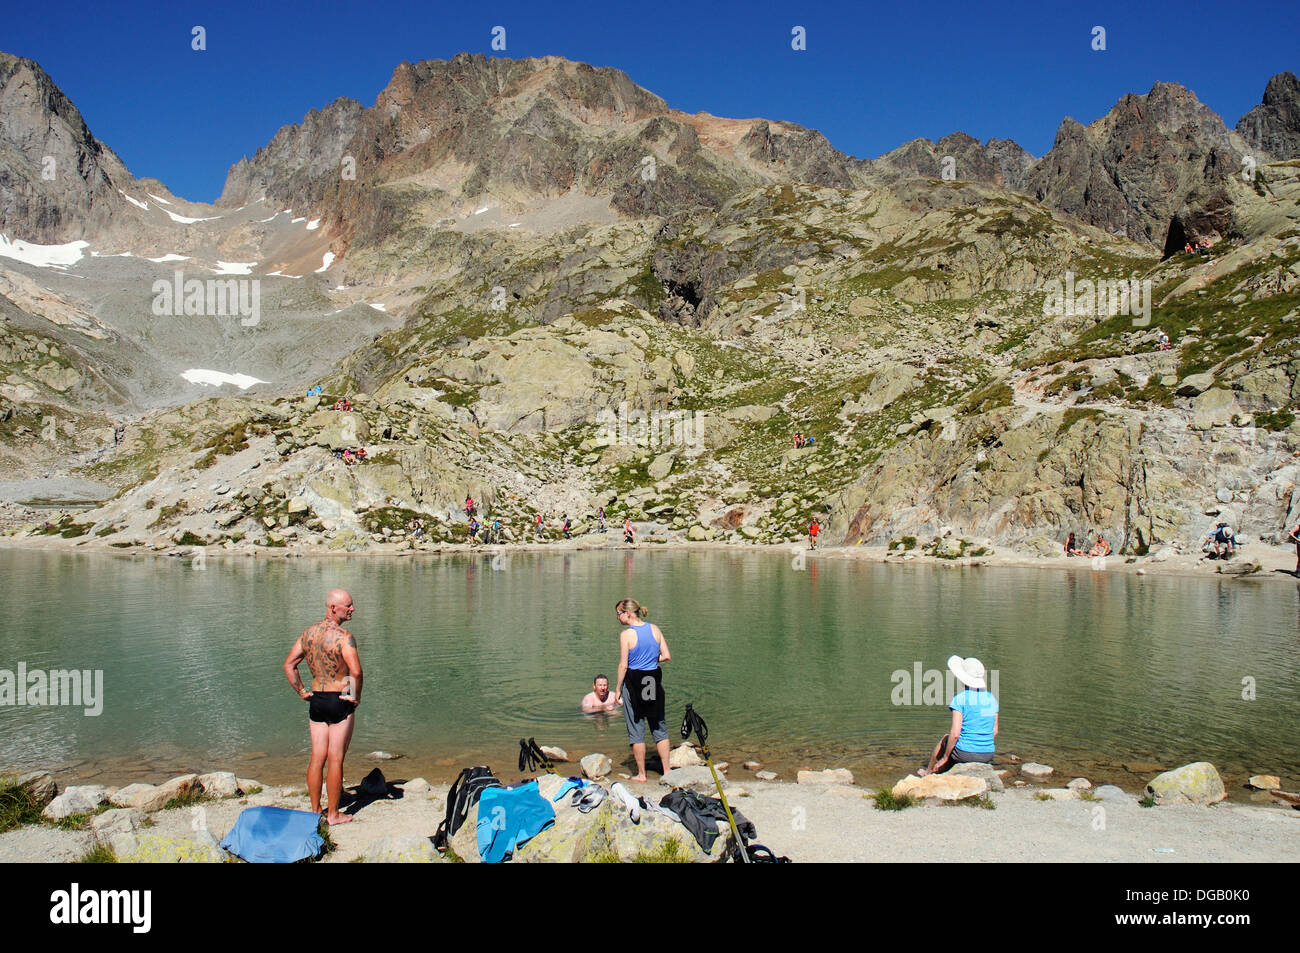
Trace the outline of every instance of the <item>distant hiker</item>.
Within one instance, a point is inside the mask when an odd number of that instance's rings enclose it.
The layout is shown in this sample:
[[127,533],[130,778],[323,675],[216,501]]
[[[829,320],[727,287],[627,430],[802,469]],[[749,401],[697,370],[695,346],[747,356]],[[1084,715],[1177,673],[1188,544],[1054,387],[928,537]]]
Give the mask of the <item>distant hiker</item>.
[[123,425],[119,425],[114,428],[114,444],[115,446],[119,445],[124,436],[126,427]]
[[1300,522],[1293,528],[1288,535],[1288,539],[1294,542],[1296,546],[1297,562],[1294,574],[1297,578],[1300,578]]
[[501,522],[499,518],[496,518],[492,525],[492,536],[494,540],[499,542],[501,538]]
[[809,526],[808,531],[811,541],[811,549],[816,550],[817,537],[820,532],[820,525],[817,519],[815,517]]
[[472,497],[473,496],[467,494],[465,505],[465,510],[467,517],[472,518],[474,514],[475,506],[475,502]]
[[802,434],[797,432],[796,432],[794,436],[794,447],[797,449],[802,447]]
[[599,508],[598,515],[598,533],[606,533],[607,531],[605,523],[606,519],[604,506],[603,505]]
[[649,611],[630,598],[616,603],[616,616],[625,627],[620,634],[620,657],[615,695],[623,700],[629,739],[638,772],[632,780],[646,782],[644,728],[643,721],[648,720],[661,762],[661,771],[666,774],[670,768],[670,745],[666,722],[661,663],[672,659],[662,632],[657,627],[644,621]]
[[955,696],[949,706],[953,713],[950,730],[937,745],[927,766],[917,771],[918,776],[945,772],[958,763],[991,763],[995,751],[994,740],[999,730],[998,699],[987,691],[984,666],[978,659],[953,656],[948,659],[948,668],[965,688]]
[[624,534],[626,544],[634,544],[635,530],[629,518],[625,517]]
[[469,541],[475,541],[480,528],[479,522],[475,519],[471,518],[469,526]]
[[1185,254],[1190,255],[1193,250],[1190,241],[1185,244]]
[[571,539],[571,524],[569,516],[565,513],[563,524],[563,534],[565,539]]
[[[307,786],[312,812],[321,813],[322,768],[329,762],[325,783],[328,796],[327,821],[330,825],[348,822],[354,818],[339,813],[342,795],[343,764],[354,729],[355,712],[361,697],[363,674],[354,636],[340,624],[352,618],[354,608],[351,596],[345,590],[335,589],[327,595],[325,619],[305,630],[292,647],[283,665],[286,678],[301,698],[309,702],[309,730],[311,753],[307,774]],[[312,690],[306,691],[297,668],[305,659],[312,673]]]
[[351,449],[352,448],[347,448],[343,451],[342,458],[344,463],[348,465],[353,465],[357,462],[356,457]]
[[1092,557],[1104,557],[1110,555],[1112,551],[1109,543],[1105,540],[1103,535],[1099,533],[1093,546],[1088,555]]
[[544,534],[544,522],[540,513],[538,513],[535,520],[537,536],[542,537]]
[[361,447],[356,450],[356,455],[358,462],[363,462],[367,459],[368,453],[365,447]]
[[1069,557],[1087,555],[1084,551],[1076,546],[1076,536],[1072,531],[1068,536],[1065,546],[1065,554]]
[[1212,550],[1211,558],[1228,559],[1232,554],[1235,547],[1235,536],[1230,525],[1225,521],[1220,521],[1210,535],[1207,542]]
[[1171,345],[1169,335],[1161,329],[1157,329],[1158,350],[1163,351],[1171,349]]
[[624,705],[623,698],[610,692],[608,676],[599,673],[593,680],[593,690],[584,697],[581,702],[581,708],[585,712],[611,711],[618,705]]

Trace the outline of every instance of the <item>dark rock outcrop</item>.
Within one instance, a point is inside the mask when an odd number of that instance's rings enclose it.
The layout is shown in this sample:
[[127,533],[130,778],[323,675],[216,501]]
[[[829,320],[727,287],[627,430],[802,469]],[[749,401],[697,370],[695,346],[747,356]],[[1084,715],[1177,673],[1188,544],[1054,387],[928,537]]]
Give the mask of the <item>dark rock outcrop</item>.
[[1272,77],[1267,84],[1261,105],[1255,107],[1238,121],[1235,129],[1251,147],[1274,159],[1285,160],[1300,157],[1300,80],[1292,72],[1283,72]]
[[[1228,130],[1220,117],[1197,100],[1194,94],[1177,84],[1157,83],[1147,95],[1126,95],[1107,114],[1086,127],[1068,118],[1060,126],[1053,149],[1034,166],[1028,177],[1029,191],[1039,200],[1085,222],[1132,239],[1164,247],[1172,221],[1194,195],[1202,202],[1219,203],[1227,176],[1240,171],[1244,142]],[[1187,222],[1198,217],[1195,208],[1183,216]]]

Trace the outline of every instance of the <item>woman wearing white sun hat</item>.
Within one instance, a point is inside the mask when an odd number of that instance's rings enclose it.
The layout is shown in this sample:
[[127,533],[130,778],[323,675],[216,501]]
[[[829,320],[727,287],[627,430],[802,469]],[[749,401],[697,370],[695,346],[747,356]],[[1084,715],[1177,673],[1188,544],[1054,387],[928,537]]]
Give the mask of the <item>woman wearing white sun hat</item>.
[[947,771],[956,764],[973,762],[991,763],[995,749],[994,741],[999,729],[998,700],[987,690],[984,665],[977,659],[952,655],[948,661],[948,669],[966,688],[954,696],[949,706],[952,711],[951,730],[939,741],[927,767],[917,771],[920,776]]

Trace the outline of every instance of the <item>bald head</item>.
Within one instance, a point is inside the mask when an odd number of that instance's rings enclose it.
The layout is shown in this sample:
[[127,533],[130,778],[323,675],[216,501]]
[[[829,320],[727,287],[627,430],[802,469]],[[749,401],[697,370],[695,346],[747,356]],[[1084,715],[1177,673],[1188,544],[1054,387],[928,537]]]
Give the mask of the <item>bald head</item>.
[[326,613],[328,618],[337,623],[347,621],[352,615],[354,610],[352,598],[347,591],[340,589],[334,589],[329,592],[326,599]]

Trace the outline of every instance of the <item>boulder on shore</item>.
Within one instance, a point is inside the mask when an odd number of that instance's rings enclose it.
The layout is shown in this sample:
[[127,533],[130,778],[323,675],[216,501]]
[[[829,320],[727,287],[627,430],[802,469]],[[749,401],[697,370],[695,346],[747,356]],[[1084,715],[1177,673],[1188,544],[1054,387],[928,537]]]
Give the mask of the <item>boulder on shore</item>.
[[693,745],[687,743],[683,743],[671,751],[670,758],[670,768],[678,768],[705,765],[705,760],[699,756]]
[[212,798],[221,798],[237,796],[240,792],[237,778],[232,772],[225,771],[209,773],[199,776],[195,782],[205,795]]
[[38,771],[23,774],[16,779],[16,785],[26,791],[36,802],[42,808],[55,798],[58,792],[57,785],[49,771]]
[[673,788],[688,788],[703,794],[711,794],[716,796],[716,786],[713,779],[713,775],[707,766],[696,765],[673,769],[660,777],[660,784]]
[[579,761],[584,776],[593,780],[604,778],[612,772],[613,766],[611,759],[603,753],[593,753],[585,756]]
[[110,799],[111,803],[119,807],[135,809],[146,812],[151,812],[161,809],[169,798],[167,794],[159,787],[153,785],[136,782],[122,788],[113,794]]
[[1158,805],[1189,804],[1208,805],[1227,799],[1227,795],[1221,778],[1214,765],[1208,762],[1195,762],[1157,775],[1146,785],[1146,794]]
[[932,774],[921,777],[909,775],[894,785],[892,792],[895,797],[910,796],[916,798],[934,798],[942,800],[960,800],[971,797],[979,797],[988,793],[988,783],[982,778],[948,773]]
[[123,833],[131,833],[145,827],[146,813],[133,808],[114,808],[90,818],[90,828],[101,843],[108,844],[115,835]]
[[108,801],[108,790],[102,785],[70,786],[61,794],[54,798],[47,804],[42,813],[47,819],[56,821],[65,819],[73,815],[93,813],[100,804]]
[[797,784],[838,784],[851,785],[855,783],[852,773],[847,769],[829,769],[818,771],[800,770],[797,774]]
[[949,775],[980,778],[986,781],[989,791],[1000,793],[1005,789],[1002,778],[990,764],[972,762],[958,764],[945,773]]

